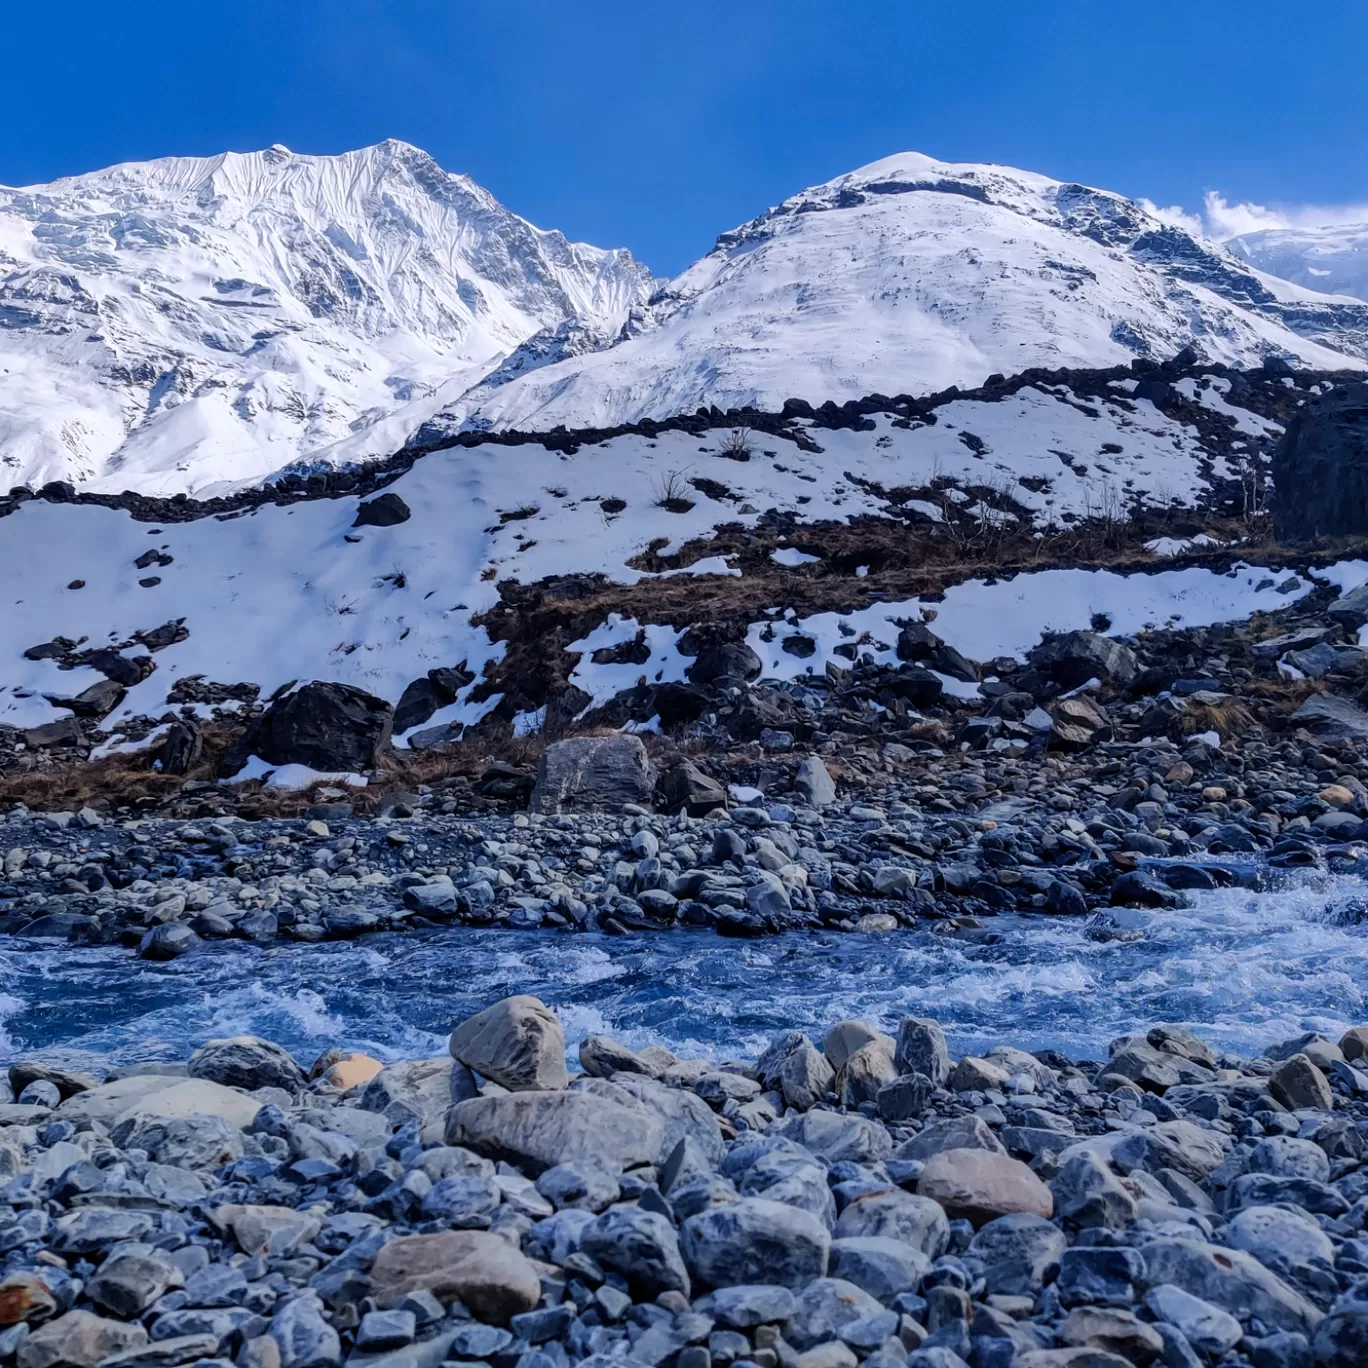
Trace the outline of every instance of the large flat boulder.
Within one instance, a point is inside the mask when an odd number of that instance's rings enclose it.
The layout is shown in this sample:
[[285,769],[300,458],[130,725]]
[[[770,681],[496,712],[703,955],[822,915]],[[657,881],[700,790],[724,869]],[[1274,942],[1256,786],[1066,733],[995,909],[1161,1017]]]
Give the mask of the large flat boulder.
[[162,1075],[135,1075],[85,1091],[70,1098],[57,1109],[61,1118],[75,1121],[99,1121],[108,1126],[137,1114],[172,1120],[196,1116],[219,1117],[240,1128],[245,1127],[254,1119],[262,1104],[240,1091],[208,1080],[179,1078]]
[[656,776],[642,741],[632,734],[603,737],[576,737],[554,743],[543,752],[530,805],[532,812],[554,814],[573,809],[619,810],[626,804],[650,807]]
[[536,1173],[566,1162],[597,1159],[619,1170],[659,1160],[665,1131],[658,1117],[643,1107],[629,1107],[585,1091],[565,1092],[526,1092],[475,1098],[454,1104],[447,1116],[445,1139],[449,1145],[462,1145],[494,1159],[504,1159]]

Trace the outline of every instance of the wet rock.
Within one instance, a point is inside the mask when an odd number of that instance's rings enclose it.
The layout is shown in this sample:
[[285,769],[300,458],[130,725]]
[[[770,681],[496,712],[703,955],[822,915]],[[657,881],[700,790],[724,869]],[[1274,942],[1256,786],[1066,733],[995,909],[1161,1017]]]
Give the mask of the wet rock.
[[280,1046],[253,1035],[210,1040],[192,1054],[187,1065],[189,1076],[248,1091],[266,1087],[277,1087],[293,1094],[305,1085],[304,1074],[291,1055]]
[[527,995],[507,998],[461,1023],[452,1033],[448,1046],[453,1057],[470,1069],[512,1091],[562,1089],[568,1084],[564,1037],[558,1018],[538,999]]

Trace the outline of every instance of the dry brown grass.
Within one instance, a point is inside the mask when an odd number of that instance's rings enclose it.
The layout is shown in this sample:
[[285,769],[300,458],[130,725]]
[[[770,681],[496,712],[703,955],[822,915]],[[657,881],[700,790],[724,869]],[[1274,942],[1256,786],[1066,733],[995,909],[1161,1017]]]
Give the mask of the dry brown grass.
[[1240,702],[1232,699],[1218,704],[1189,703],[1174,719],[1174,728],[1179,736],[1188,736],[1215,731],[1223,741],[1234,739],[1259,729],[1260,725],[1252,712]]

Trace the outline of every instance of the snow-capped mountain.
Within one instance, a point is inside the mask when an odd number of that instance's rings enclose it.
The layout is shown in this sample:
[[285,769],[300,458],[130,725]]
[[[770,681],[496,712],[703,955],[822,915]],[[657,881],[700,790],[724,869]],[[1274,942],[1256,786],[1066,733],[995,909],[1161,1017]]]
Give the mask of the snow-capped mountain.
[[407,416],[391,431],[386,422],[422,397],[460,394],[532,337],[545,353],[566,332],[601,346],[652,288],[650,273],[626,251],[604,251],[531,226],[466,177],[445,172],[424,151],[392,141],[338,156],[301,156],[278,146],[258,153],[157,160],[19,189],[0,188],[0,488],[62,479],[92,487],[170,493],[259,480],[281,467],[341,443],[331,462],[384,453],[401,445],[411,428]]
[[1228,249],[1257,269],[1314,290],[1346,296],[1368,302],[1368,221],[1319,227],[1271,229],[1241,235],[1228,241]]
[[691,411],[702,405],[778,408],[788,397],[838,402],[869,394],[925,393],[1031,367],[1107,366],[1141,355],[1167,357],[1190,343],[1206,359],[1249,365],[1272,353],[1318,367],[1359,366],[1368,354],[1368,307],[1270,277],[1216,244],[1173,226],[1119,195],[999,166],[945,163],[911,153],[888,158],[796,195],[718,240],[714,250],[658,292],[611,348],[541,367],[506,384],[479,387],[422,431],[427,439],[448,427],[533,428],[603,426]]

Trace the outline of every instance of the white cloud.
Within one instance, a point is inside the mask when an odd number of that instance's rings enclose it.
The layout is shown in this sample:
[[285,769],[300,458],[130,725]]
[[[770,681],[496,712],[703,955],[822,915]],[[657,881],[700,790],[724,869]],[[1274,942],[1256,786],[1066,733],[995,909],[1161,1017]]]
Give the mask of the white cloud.
[[1139,202],[1143,209],[1166,225],[1177,227],[1197,236],[1204,236],[1206,231],[1202,218],[1199,214],[1190,213],[1178,205],[1160,206],[1147,198],[1141,198]]
[[1319,206],[1313,205],[1270,207],[1251,202],[1229,203],[1219,191],[1208,191],[1205,197],[1205,217],[1208,234],[1222,241],[1239,236],[1271,229],[1327,227],[1368,222],[1368,205]]

